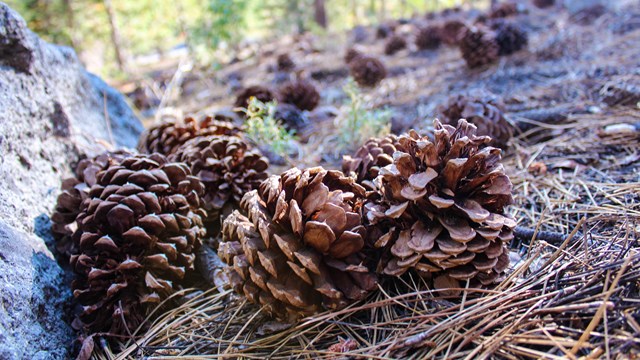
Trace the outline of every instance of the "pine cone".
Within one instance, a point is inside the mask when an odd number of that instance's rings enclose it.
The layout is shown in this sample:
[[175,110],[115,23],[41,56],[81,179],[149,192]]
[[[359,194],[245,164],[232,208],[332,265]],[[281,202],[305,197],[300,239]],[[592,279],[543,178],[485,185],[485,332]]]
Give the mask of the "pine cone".
[[376,32],[376,38],[378,39],[382,39],[386,38],[394,33],[395,29],[395,24],[381,24],[377,27]]
[[384,52],[387,55],[392,55],[406,48],[407,47],[407,43],[405,39],[401,36],[399,35],[394,35],[386,42]]
[[515,15],[518,13],[517,5],[514,3],[501,3],[491,10],[489,17],[493,19],[499,18],[503,18]]
[[355,59],[364,55],[359,51],[353,48],[349,48],[345,54],[344,57],[344,62],[348,65]]
[[265,306],[268,311],[281,319],[292,320],[313,314],[324,309],[339,309],[354,301],[363,299],[376,285],[376,276],[367,266],[370,259],[365,256],[365,230],[360,212],[363,203],[364,189],[338,171],[327,171],[321,168],[313,168],[302,171],[294,168],[278,176],[272,176],[261,185],[259,190],[247,193],[240,204],[246,216],[237,211],[226,219],[223,226],[223,240],[218,251],[220,258],[233,267],[227,268],[234,290],[245,295],[249,301]]
[[101,171],[121,161],[132,154],[124,150],[120,150],[113,152],[105,152],[94,157],[82,160],[77,164],[74,177],[63,180],[61,187],[62,191],[58,197],[55,209],[51,217],[52,225],[51,230],[53,235],[56,240],[56,248],[59,254],[63,254],[68,257],[75,251],[71,238],[72,234],[77,228],[76,218],[80,211],[81,205],[84,200],[88,198],[89,190],[96,182],[96,174]]
[[386,77],[387,73],[385,66],[381,61],[375,58],[366,56],[355,58],[349,65],[351,75],[359,86],[364,87],[374,87],[377,85]]
[[495,38],[499,48],[499,55],[502,56],[509,55],[518,51],[526,47],[528,42],[528,38],[527,33],[523,31],[520,27],[512,23],[500,21],[493,24],[492,27],[496,34]]
[[514,134],[514,128],[504,114],[504,108],[501,102],[497,98],[488,96],[482,97],[468,97],[463,95],[451,96],[446,105],[439,106],[438,110],[442,116],[443,122],[454,126],[461,119],[465,119],[476,126],[478,135],[485,135],[493,138],[491,145],[502,148],[506,148],[508,142]]
[[441,29],[435,26],[430,26],[419,29],[415,39],[415,43],[419,50],[431,50],[435,49],[439,47],[442,41],[441,33]]
[[297,80],[286,83],[279,89],[280,100],[284,103],[292,104],[302,110],[306,110],[310,111],[317,107],[320,99],[320,95],[315,86],[311,82],[304,80]]
[[277,99],[276,94],[270,89],[264,86],[256,85],[242,89],[236,96],[236,99],[234,105],[237,108],[247,108],[249,104],[250,98],[254,97],[258,100],[264,103],[267,103]]
[[305,129],[309,122],[307,118],[302,111],[295,106],[290,104],[283,103],[276,105],[275,111],[273,116],[275,120],[282,123],[287,130],[293,130],[299,134]]
[[441,31],[441,37],[444,43],[448,45],[457,45],[466,28],[466,26],[462,21],[458,20],[449,20],[442,26]]
[[237,207],[243,195],[253,189],[257,189],[261,182],[268,177],[267,170],[270,162],[257,149],[253,149],[243,140],[237,137],[217,136],[199,137],[187,142],[173,155],[169,159],[170,161],[186,163],[190,168],[191,173],[202,181],[205,187],[205,192],[202,198],[204,207],[208,214],[205,224],[211,236],[215,236],[220,228],[220,215],[225,206]]
[[175,121],[165,122],[147,129],[141,136],[138,145],[138,151],[145,154],[158,153],[167,156],[175,152],[179,147],[192,138],[199,136],[224,135],[235,135],[241,132],[240,128],[229,122],[218,121],[211,117],[207,117],[199,122],[189,116],[181,122]]
[[396,147],[398,138],[394,135],[389,135],[382,139],[370,139],[356,151],[353,156],[343,156],[342,167],[343,172],[347,175],[355,178],[357,183],[362,185],[369,190],[374,190],[375,188],[373,181],[378,175],[381,168],[388,165],[392,164],[393,160],[393,155],[396,150]]
[[368,218],[373,226],[377,226],[382,230],[377,233],[371,229],[371,234],[377,247],[382,247],[386,250],[378,269],[385,274],[398,276],[412,268],[424,273],[433,273],[437,283],[445,279],[447,283],[457,280],[471,280],[472,285],[488,285],[494,282],[508,266],[509,260],[507,244],[513,237],[514,220],[505,214],[504,207],[512,202],[510,179],[505,175],[501,163],[500,150],[486,145],[491,138],[475,135],[476,127],[461,119],[456,128],[442,124],[435,120],[434,138],[421,137],[414,131],[399,138],[393,164],[382,168],[378,180],[383,195],[380,203],[370,202],[366,205]]
[[498,59],[499,47],[492,33],[489,32],[477,27],[472,27],[465,30],[458,45],[459,45],[462,55],[466,63],[469,68],[477,68],[494,62]]
[[181,287],[181,283],[194,268],[194,251],[201,245],[201,239],[205,234],[201,219],[207,214],[200,206],[200,196],[204,190],[202,183],[195,177],[191,175],[187,166],[179,163],[168,163],[165,157],[158,153],[148,156],[140,155],[130,157],[99,172],[77,218],[78,229],[72,236],[79,253],[71,256],[70,263],[77,276],[73,283],[74,297],[84,308],[78,319],[86,330],[92,333],[105,332],[116,335],[127,335],[134,332],[153,308]]
[[289,54],[284,53],[286,54],[280,54],[277,58],[277,69],[280,71],[285,72],[289,72],[295,69],[296,66],[294,62],[289,55]]
[[555,0],[533,0],[533,4],[537,7],[540,8],[546,8],[555,5]]

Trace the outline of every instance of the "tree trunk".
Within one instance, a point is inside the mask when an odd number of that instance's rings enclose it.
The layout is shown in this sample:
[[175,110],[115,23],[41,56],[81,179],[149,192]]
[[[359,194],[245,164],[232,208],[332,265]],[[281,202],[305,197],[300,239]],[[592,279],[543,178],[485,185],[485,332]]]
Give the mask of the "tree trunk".
[[111,0],[103,0],[104,5],[107,13],[108,19],[110,25],[111,35],[112,45],[113,43],[117,64],[120,71],[127,72],[127,67],[126,60],[123,55],[122,48],[122,44],[118,26],[117,23],[116,15],[111,3]]
[[320,26],[325,29],[327,28],[327,20],[326,11],[325,0],[314,0],[314,6],[315,10],[314,14],[315,22]]

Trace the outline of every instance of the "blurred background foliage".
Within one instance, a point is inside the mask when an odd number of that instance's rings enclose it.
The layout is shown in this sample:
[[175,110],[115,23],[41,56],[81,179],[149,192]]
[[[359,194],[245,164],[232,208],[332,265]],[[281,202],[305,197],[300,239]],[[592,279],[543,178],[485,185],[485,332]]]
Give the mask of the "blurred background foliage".
[[50,42],[74,47],[85,65],[93,72],[112,80],[124,79],[139,67],[163,59],[168,52],[187,51],[202,66],[211,66],[224,60],[219,54],[231,53],[245,42],[271,37],[310,31],[318,33],[337,33],[358,25],[369,25],[393,18],[409,17],[415,13],[422,13],[460,4],[461,0],[134,0],[4,0],[23,16],[31,29]]

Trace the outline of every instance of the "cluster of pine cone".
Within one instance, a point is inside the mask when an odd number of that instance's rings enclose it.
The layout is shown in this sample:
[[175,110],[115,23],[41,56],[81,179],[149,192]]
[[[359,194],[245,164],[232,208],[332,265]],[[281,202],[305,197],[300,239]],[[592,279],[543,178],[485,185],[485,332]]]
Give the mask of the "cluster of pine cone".
[[516,222],[504,212],[511,199],[511,184],[500,163],[501,150],[490,145],[490,137],[476,135],[476,127],[461,119],[456,126],[444,125],[436,120],[434,133],[423,137],[414,131],[402,135],[370,140],[353,155],[344,157],[342,172],[320,168],[292,169],[280,175],[272,175],[255,190],[244,195],[239,207],[224,221],[218,255],[229,266],[227,270],[231,287],[281,320],[293,320],[325,310],[340,309],[355,301],[364,299],[383,277],[397,277],[408,271],[416,271],[439,289],[490,285],[498,281],[509,264],[508,247]]
[[198,121],[190,118],[181,122],[170,122],[149,129],[140,140],[138,155],[123,151],[105,153],[79,163],[74,178],[65,180],[52,221],[61,253],[67,254],[76,277],[73,283],[74,296],[83,308],[74,325],[88,332],[127,335],[145,327],[151,311],[161,303],[168,307],[179,292],[194,282],[197,251],[212,237],[219,256],[228,266],[226,272],[231,288],[278,318],[290,321],[322,311],[339,309],[368,296],[383,277],[397,277],[408,271],[419,273],[437,289],[490,285],[498,281],[509,264],[507,245],[513,236],[515,221],[504,212],[511,199],[511,184],[500,163],[500,149],[490,146],[490,137],[476,135],[476,127],[461,119],[455,127],[435,121],[433,133],[423,137],[414,131],[403,135],[369,140],[352,156],[345,156],[342,171],[319,168],[290,169],[279,175],[267,175],[268,161],[242,138],[241,128],[208,118]]
[[233,124],[208,117],[198,122],[192,118],[164,123],[147,130],[140,139],[138,154],[125,151],[109,152],[78,162],[74,177],[63,181],[62,187],[52,219],[52,228],[60,253],[68,257],[76,277],[72,285],[74,297],[83,308],[73,325],[89,333],[107,333],[113,335],[128,335],[149,324],[144,320],[158,304],[170,305],[172,297],[194,281],[196,255],[205,240],[215,238],[222,228],[221,218],[238,206],[243,195],[259,186],[267,177],[268,160],[243,139],[241,129]]

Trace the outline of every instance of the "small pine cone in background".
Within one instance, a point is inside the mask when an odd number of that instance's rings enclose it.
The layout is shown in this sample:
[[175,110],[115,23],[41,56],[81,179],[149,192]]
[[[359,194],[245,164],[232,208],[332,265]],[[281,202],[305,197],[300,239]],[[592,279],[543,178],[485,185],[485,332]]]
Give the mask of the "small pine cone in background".
[[518,12],[517,4],[509,2],[499,4],[494,8],[490,12],[489,17],[493,19],[509,17],[517,14]]
[[465,29],[458,45],[462,55],[466,63],[469,68],[476,68],[484,66],[494,62],[498,59],[499,47],[495,39],[493,32],[477,27],[471,27]]
[[355,59],[364,55],[361,52],[354,48],[349,48],[346,52],[344,56],[344,62],[348,65]]
[[555,5],[555,0],[534,0],[532,1],[535,6],[539,8],[546,8]]
[[166,156],[173,154],[181,146],[186,142],[191,139],[198,136],[223,135],[235,135],[240,133],[241,129],[232,123],[223,121],[218,121],[211,117],[207,117],[198,122],[194,119],[189,117],[181,121],[172,121],[166,122],[153,126],[145,131],[141,136],[137,148],[140,153],[146,154],[159,153]]
[[407,47],[407,43],[405,39],[401,36],[399,35],[393,35],[393,36],[389,38],[387,42],[385,44],[384,53],[387,55],[393,55]]
[[187,163],[192,174],[198,178],[204,185],[205,191],[202,197],[204,208],[208,214],[205,223],[210,236],[216,236],[220,228],[220,217],[225,207],[234,208],[238,205],[243,195],[252,190],[257,189],[261,182],[268,177],[267,170],[269,162],[258,149],[253,149],[242,139],[232,136],[211,136],[195,138],[189,141],[170,157],[170,161]]
[[320,99],[320,95],[317,89],[311,82],[304,80],[296,80],[284,84],[279,90],[280,100],[282,103],[286,103],[294,105],[300,109],[311,111],[318,106]]
[[328,171],[318,167],[301,171],[295,167],[279,176],[273,176],[263,183],[258,190],[246,194],[241,203],[242,212],[236,211],[225,220],[223,227],[223,239],[218,250],[219,257],[229,265],[228,274],[234,289],[252,302],[264,306],[268,312],[283,320],[293,320],[316,313],[325,309],[340,309],[352,302],[364,299],[368,293],[376,287],[377,277],[368,267],[374,261],[365,254],[371,249],[365,246],[366,231],[361,216],[365,189],[338,171]]
[[525,48],[528,42],[528,35],[522,28],[515,24],[503,21],[497,21],[492,24],[492,28],[495,32],[495,39],[499,47],[499,55],[504,56],[509,55]]
[[493,284],[509,265],[508,247],[516,222],[505,213],[505,206],[512,202],[512,185],[500,162],[501,150],[485,145],[490,141],[489,137],[475,135],[476,127],[461,119],[456,128],[442,124],[435,120],[433,138],[421,137],[414,131],[399,137],[392,164],[381,169],[377,180],[382,191],[382,199],[377,202],[370,202],[366,205],[368,218],[372,227],[379,226],[380,232],[370,231],[376,246],[385,249],[378,270],[385,274],[398,276],[410,269],[414,269],[428,276],[434,276],[436,284],[463,285],[457,282],[469,280],[472,286]]
[[442,27],[440,31],[442,40],[445,44],[453,46],[458,44],[466,28],[465,23],[459,20],[454,19],[446,22]]
[[432,50],[437,48],[442,44],[441,29],[436,26],[427,26],[429,27],[420,28],[417,33],[415,40],[415,43],[418,49],[423,50]]
[[277,99],[276,94],[270,89],[264,86],[258,85],[253,85],[245,88],[238,92],[234,104],[235,108],[242,109],[247,108],[249,104],[250,99],[253,97],[260,101],[264,103],[270,102]]
[[291,58],[290,55],[285,53],[286,54],[282,54],[278,55],[277,60],[277,67],[278,71],[285,72],[289,72],[295,69],[296,66],[294,62]]
[[121,161],[132,154],[125,150],[119,150],[114,152],[107,151],[92,158],[83,159],[77,164],[74,177],[68,178],[62,181],[61,192],[57,199],[56,206],[51,217],[52,224],[51,230],[56,241],[56,249],[58,253],[69,257],[75,250],[71,238],[72,234],[77,230],[76,218],[80,211],[81,206],[84,200],[88,198],[90,189],[96,182],[96,174],[101,171]]
[[365,144],[358,149],[353,156],[347,155],[343,157],[342,166],[342,171],[347,175],[355,178],[357,183],[362,185],[369,190],[376,190],[373,181],[378,175],[381,168],[393,163],[393,155],[396,150],[395,146],[398,139],[396,135],[389,135],[382,139],[371,138]]
[[182,283],[194,269],[194,252],[198,249],[205,232],[201,219],[207,215],[201,205],[200,195],[204,192],[204,185],[191,174],[186,164],[170,163],[161,154],[131,156],[97,173],[96,182],[90,189],[89,196],[83,203],[81,211],[77,218],[78,228],[72,237],[78,252],[71,256],[70,263],[76,275],[73,285],[73,295],[84,308],[76,321],[89,333],[104,332],[114,335],[128,336],[138,328],[153,308],[181,288]]
[[377,27],[376,32],[376,38],[379,39],[384,39],[393,34],[395,30],[395,24],[390,23],[388,24],[381,24]]
[[358,85],[362,87],[374,87],[377,85],[386,77],[387,73],[385,66],[381,61],[375,58],[366,56],[362,56],[357,58],[350,63],[349,66],[350,73]]
[[285,103],[279,103],[276,107],[273,115],[274,119],[284,125],[285,129],[294,131],[298,134],[302,133],[308,124],[309,120],[303,112],[294,105]]
[[477,97],[473,97],[462,95],[457,95],[449,98],[447,103],[438,107],[438,112],[441,114],[443,122],[452,125],[457,124],[459,119],[465,119],[476,126],[478,135],[488,136],[493,139],[490,145],[499,147],[504,149],[514,133],[514,127],[505,116],[504,111],[504,107],[498,98],[491,96]]

